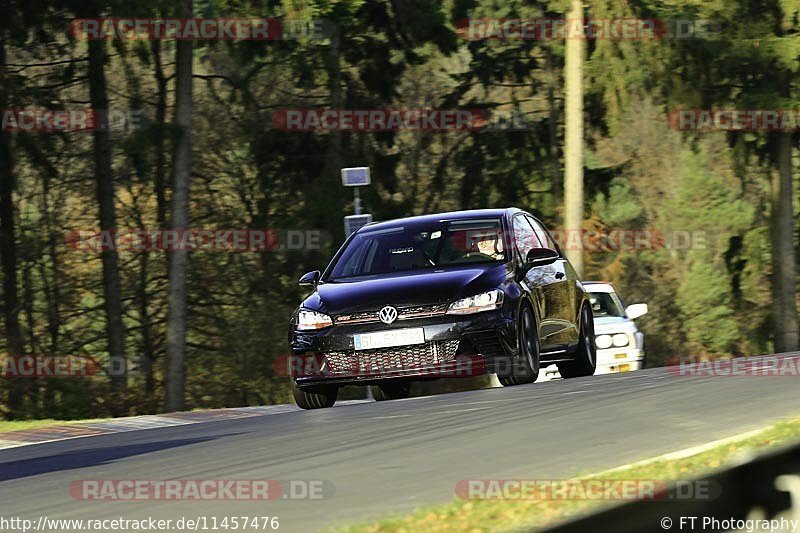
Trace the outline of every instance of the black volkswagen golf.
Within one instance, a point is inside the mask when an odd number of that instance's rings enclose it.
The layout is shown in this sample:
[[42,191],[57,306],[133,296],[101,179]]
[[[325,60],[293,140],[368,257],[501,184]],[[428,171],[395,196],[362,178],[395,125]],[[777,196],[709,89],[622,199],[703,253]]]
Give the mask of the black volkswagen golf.
[[517,208],[452,212],[367,224],[348,238],[323,272],[313,271],[302,276],[299,283],[314,288],[291,318],[289,336],[291,354],[289,368],[295,400],[304,409],[330,407],[335,403],[339,386],[350,384],[371,385],[377,400],[407,398],[411,381],[495,373],[504,387],[536,381],[540,367],[555,363],[564,378],[592,375],[595,370],[595,349],[591,304],[576,273],[540,220]]

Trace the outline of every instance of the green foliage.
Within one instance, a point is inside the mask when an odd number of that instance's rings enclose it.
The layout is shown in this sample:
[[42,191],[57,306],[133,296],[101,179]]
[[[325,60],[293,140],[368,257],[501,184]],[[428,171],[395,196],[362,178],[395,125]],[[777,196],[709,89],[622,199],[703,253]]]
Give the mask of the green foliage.
[[[242,253],[203,252],[190,254],[187,395],[189,408],[289,402],[288,382],[273,367],[286,353],[286,321],[304,292],[295,282],[302,272],[323,267],[343,238],[341,217],[352,210],[350,195],[338,182],[340,166],[370,165],[374,184],[363,192],[365,208],[378,219],[445,210],[513,205],[531,210],[557,229],[561,208],[564,42],[548,40],[467,40],[457,33],[457,21],[466,18],[563,18],[570,1],[468,0],[387,2],[382,0],[285,0],[258,4],[236,0],[195,1],[198,16],[323,18],[332,32],[324,39],[196,42],[191,216],[194,227],[324,230],[331,241],[319,250]],[[638,322],[645,334],[649,365],[674,355],[748,353],[769,350],[771,305],[768,216],[769,180],[774,164],[771,137],[760,133],[683,133],[668,128],[666,113],[680,108],[796,108],[799,1],[783,0],[765,5],[737,0],[676,0],[667,2],[598,0],[586,4],[586,17],[613,19],[711,20],[724,29],[708,38],[587,41],[585,71],[587,228],[646,231],[673,239],[676,233],[689,235],[689,246],[587,252],[587,278],[610,279],[629,303],[647,301],[651,312]],[[28,352],[107,357],[99,254],[66,247],[64,232],[97,228],[91,136],[77,132],[68,134],[14,134],[17,240],[24,338]],[[112,109],[140,109],[147,119],[143,130],[111,132],[119,227],[154,228],[168,222],[173,141],[174,42],[109,42],[106,72]],[[132,413],[155,412],[162,403],[168,254],[125,252],[120,257],[127,346],[132,370],[128,393],[114,395],[103,376],[82,381],[37,381],[26,386],[26,412],[32,417],[72,418],[107,415],[119,406]],[[111,16],[171,16],[173,3],[151,0],[127,7],[116,1],[11,3],[0,26],[8,56],[3,79],[10,107],[80,107],[86,100],[86,43],[66,36],[69,20],[89,9]],[[311,107],[468,109],[525,118],[521,128],[473,132],[285,132],[273,126],[274,110]]]
[[676,302],[681,311],[684,332],[688,340],[688,347],[693,355],[727,355],[735,348],[740,332],[731,304],[730,289],[727,277],[707,261],[701,260],[690,261],[690,265],[678,289]]
[[623,227],[636,221],[643,212],[641,205],[637,202],[631,183],[620,177],[616,177],[612,179],[607,194],[597,193],[592,208],[592,212],[598,214],[605,223],[613,227]]

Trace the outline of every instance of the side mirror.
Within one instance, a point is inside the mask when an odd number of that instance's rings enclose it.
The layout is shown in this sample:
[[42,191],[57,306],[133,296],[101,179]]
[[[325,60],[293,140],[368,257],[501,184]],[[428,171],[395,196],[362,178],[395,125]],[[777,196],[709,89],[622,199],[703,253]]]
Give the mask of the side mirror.
[[315,270],[305,274],[300,278],[298,282],[300,286],[309,286],[314,287],[318,284],[321,274],[319,270]]
[[555,250],[544,248],[532,248],[527,254],[525,262],[526,268],[530,268],[552,264],[559,258],[559,253]]
[[643,303],[633,304],[627,307],[625,311],[626,314],[629,319],[633,320],[642,316],[648,313],[648,305]]

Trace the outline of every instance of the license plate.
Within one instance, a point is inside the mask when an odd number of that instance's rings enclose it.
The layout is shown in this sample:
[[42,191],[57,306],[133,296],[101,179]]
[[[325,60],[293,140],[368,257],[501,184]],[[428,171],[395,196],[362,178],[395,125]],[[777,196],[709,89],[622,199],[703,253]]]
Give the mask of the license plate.
[[619,353],[614,355],[615,359],[623,359],[627,358],[627,354],[623,353]]
[[364,334],[353,335],[355,350],[362,350],[420,344],[425,342],[423,328],[410,328],[408,329],[390,330]]

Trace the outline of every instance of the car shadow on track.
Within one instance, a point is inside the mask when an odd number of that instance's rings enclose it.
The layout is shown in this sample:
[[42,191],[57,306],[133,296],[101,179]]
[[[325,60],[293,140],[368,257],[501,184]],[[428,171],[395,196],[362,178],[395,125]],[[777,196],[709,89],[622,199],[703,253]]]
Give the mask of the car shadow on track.
[[0,481],[7,481],[52,472],[83,468],[99,465],[127,457],[149,453],[161,450],[210,441],[233,434],[208,437],[201,437],[188,439],[172,440],[84,449],[29,459],[0,463]]

